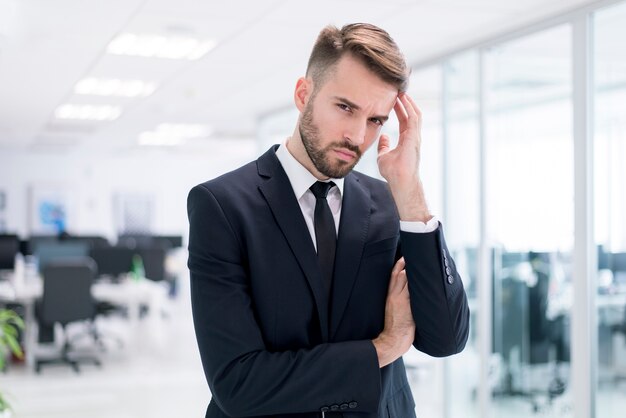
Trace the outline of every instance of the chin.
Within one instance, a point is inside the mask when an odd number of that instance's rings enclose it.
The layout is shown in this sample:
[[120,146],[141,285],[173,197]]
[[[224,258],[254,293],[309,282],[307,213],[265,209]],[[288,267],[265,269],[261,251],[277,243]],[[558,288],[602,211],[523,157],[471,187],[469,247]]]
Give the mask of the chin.
[[335,178],[342,178],[344,177],[351,172],[356,164],[348,164],[344,162],[340,162],[342,163],[336,164],[332,167],[332,170],[327,170],[330,172],[325,175],[333,174],[328,177]]

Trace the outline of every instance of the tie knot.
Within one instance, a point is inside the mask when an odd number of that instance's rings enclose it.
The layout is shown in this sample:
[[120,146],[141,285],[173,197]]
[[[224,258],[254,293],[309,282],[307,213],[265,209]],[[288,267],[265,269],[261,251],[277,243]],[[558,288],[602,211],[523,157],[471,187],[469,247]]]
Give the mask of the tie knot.
[[326,182],[316,181],[310,188],[310,189],[317,199],[321,198],[325,199],[327,196],[328,192],[333,185],[334,187],[334,183],[332,181],[328,182]]

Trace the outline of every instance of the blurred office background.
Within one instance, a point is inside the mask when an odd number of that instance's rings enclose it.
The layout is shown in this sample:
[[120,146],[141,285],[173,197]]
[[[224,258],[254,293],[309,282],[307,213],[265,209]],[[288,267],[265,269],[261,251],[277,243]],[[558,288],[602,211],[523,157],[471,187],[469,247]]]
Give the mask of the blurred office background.
[[[239,166],[290,135],[297,116],[291,101],[296,79],[303,74],[312,43],[323,25],[365,21],[381,25],[395,38],[412,66],[410,92],[424,113],[422,174],[431,210],[440,217],[467,290],[472,313],[470,338],[464,353],[442,361],[411,350],[405,357],[419,416],[440,418],[541,416],[616,418],[626,411],[626,115],[626,1],[549,0],[390,0],[286,1],[138,0],[86,1],[0,0],[0,308],[11,308],[27,320],[21,338],[27,360],[9,359],[0,375],[0,392],[13,406],[15,417],[129,417],[202,416],[210,395],[200,365],[191,322],[188,285],[186,195],[191,186]],[[41,305],[54,279],[62,267],[90,278],[96,302],[87,318],[46,328],[47,311]],[[101,364],[80,364],[80,369],[38,362],[61,355],[66,336],[77,354]],[[360,170],[378,177],[373,151],[360,162]],[[59,289],[65,315],[81,313]],[[84,264],[59,266],[70,255]],[[384,127],[393,137],[395,121]]]

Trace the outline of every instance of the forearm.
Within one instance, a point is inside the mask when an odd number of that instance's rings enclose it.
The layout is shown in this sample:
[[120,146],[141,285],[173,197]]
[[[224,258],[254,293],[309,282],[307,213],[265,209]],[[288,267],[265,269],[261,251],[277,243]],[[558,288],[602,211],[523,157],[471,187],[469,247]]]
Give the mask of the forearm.
[[380,373],[375,349],[369,340],[322,344],[306,349],[279,351],[268,351],[252,316],[241,316],[242,308],[223,298],[209,297],[216,294],[215,290],[205,278],[192,272],[192,306],[197,339],[205,374],[215,401],[226,414],[234,416],[249,416],[315,412],[331,404],[356,402],[353,412],[372,412],[377,410],[380,393]]
[[416,221],[427,222],[433,217],[428,208],[422,182],[418,176],[414,176],[408,181],[390,183],[389,186],[401,221]]
[[218,404],[229,416],[252,416],[319,412],[324,406],[346,403],[355,405],[350,412],[375,412],[378,408],[380,393],[380,373],[376,360],[376,354],[369,340],[349,342],[323,344],[310,349],[280,352],[258,351],[233,359],[230,363],[224,364],[218,372],[212,375],[207,375],[213,396]]
[[438,230],[431,233],[421,234],[401,233],[402,249],[406,261],[412,312],[416,326],[415,347],[430,355],[439,357],[451,355],[462,351],[467,340],[469,327],[469,312],[466,295],[452,258],[448,253],[441,226]]

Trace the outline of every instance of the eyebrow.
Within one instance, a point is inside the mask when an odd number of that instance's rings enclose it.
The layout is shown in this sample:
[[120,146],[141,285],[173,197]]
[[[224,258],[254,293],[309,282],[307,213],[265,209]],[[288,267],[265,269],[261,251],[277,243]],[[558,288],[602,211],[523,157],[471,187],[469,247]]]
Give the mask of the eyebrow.
[[[343,102],[348,105],[352,108],[356,110],[361,110],[361,107],[355,103],[344,97],[336,96],[332,97],[339,101]],[[386,122],[389,118],[388,116],[384,115],[380,115],[378,116],[374,116],[372,117],[381,120],[382,122]]]

